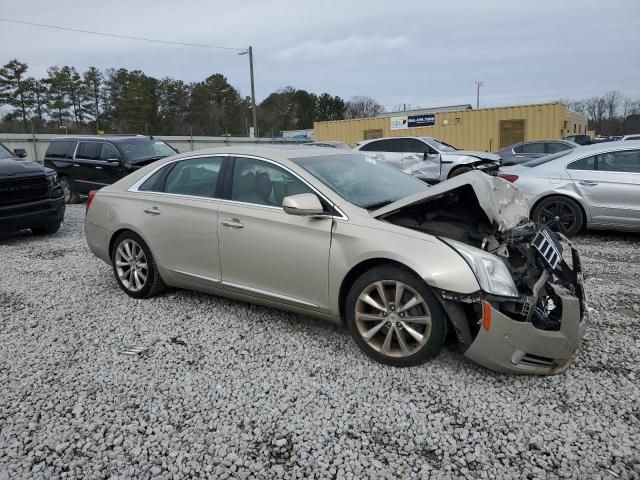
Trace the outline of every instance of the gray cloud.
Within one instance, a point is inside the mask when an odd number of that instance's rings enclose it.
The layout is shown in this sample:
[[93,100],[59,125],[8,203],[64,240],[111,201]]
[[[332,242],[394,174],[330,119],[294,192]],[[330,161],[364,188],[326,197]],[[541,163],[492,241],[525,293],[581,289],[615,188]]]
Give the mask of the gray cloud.
[[[596,0],[539,0],[532,2],[456,0],[357,1],[353,2],[321,0],[311,3],[290,0],[229,2],[213,1],[208,2],[156,0],[129,1],[113,0],[105,4],[75,0],[70,0],[54,5],[43,0],[3,1],[2,16],[71,27],[169,40],[243,47],[253,44],[256,58],[256,86],[259,99],[278,88],[290,85],[320,93],[325,91],[348,98],[353,95],[371,95],[389,108],[402,103],[424,106],[474,102],[474,79],[485,80],[481,100],[485,106],[537,102],[596,95],[615,88],[630,96],[640,97],[640,30],[637,26],[640,4],[637,0],[613,0],[605,4]],[[233,52],[161,45],[0,23],[1,63],[15,56],[29,63],[32,75],[45,75],[47,66],[67,64],[83,69],[89,66],[137,68],[157,77],[170,76],[188,81],[199,80],[216,71],[224,74],[245,95],[249,90],[247,58]]]

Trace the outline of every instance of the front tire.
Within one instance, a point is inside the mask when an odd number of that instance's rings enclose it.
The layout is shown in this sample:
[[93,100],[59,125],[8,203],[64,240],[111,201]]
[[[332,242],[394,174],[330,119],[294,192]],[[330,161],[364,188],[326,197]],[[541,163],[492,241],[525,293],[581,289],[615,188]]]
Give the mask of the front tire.
[[65,176],[59,178],[59,181],[64,195],[65,203],[70,204],[75,204],[80,202],[79,195],[75,191],[73,187],[69,178]]
[[551,229],[561,233],[568,237],[572,237],[580,231],[584,223],[584,217],[581,209],[577,202],[569,198],[561,196],[550,196],[539,202],[534,208],[531,215],[532,220],[537,223],[546,225]]
[[148,246],[140,236],[133,232],[128,231],[120,234],[113,244],[111,255],[114,274],[121,289],[131,297],[139,299],[152,297],[162,292],[166,288],[157,268],[155,261]]
[[42,236],[40,235],[54,234],[60,229],[61,223],[60,221],[56,222],[50,223],[44,226],[34,227],[31,228],[32,233],[35,235]]
[[446,320],[442,307],[428,286],[411,272],[402,268],[390,265],[376,267],[364,273],[353,284],[346,299],[345,312],[346,322],[352,336],[363,352],[373,359],[381,363],[398,367],[406,367],[421,364],[437,355],[444,343],[446,334]]

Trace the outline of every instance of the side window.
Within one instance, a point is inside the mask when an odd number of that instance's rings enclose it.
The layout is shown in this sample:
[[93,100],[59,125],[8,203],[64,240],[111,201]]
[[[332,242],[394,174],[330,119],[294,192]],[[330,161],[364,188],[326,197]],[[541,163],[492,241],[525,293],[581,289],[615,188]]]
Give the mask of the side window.
[[421,141],[416,139],[409,138],[405,138],[401,140],[402,144],[402,149],[403,153],[414,153],[423,154],[429,150],[428,145]]
[[204,157],[202,158],[190,159],[177,162],[166,178],[164,192],[169,193],[202,197],[215,198],[216,194],[216,188],[219,172],[223,161],[223,157]]
[[523,153],[523,149],[524,145],[519,145],[513,148],[513,152],[517,154],[518,153]]
[[551,154],[566,150],[568,150],[572,147],[563,143],[557,142],[551,142],[547,144],[548,151],[547,153]]
[[79,159],[98,160],[99,158],[100,142],[80,142],[77,149],[75,157]]
[[232,200],[255,204],[282,207],[282,201],[286,196],[304,193],[314,193],[310,188],[296,177],[278,166],[259,160],[247,158],[236,158],[232,183]]
[[601,154],[597,156],[597,170],[602,171],[632,173],[640,173],[640,150],[629,150],[627,151],[620,151]]
[[595,164],[596,156],[590,156],[592,157],[587,157],[576,161],[569,164],[567,168],[571,170],[595,170]]
[[72,158],[76,143],[72,141],[55,141],[50,143],[45,156],[52,158]]
[[111,144],[107,143],[102,143],[100,154],[100,160],[118,160],[120,157],[119,153],[116,148],[116,147]]
[[162,192],[163,190],[163,183],[161,181],[167,170],[171,168],[174,165],[168,165],[162,168],[161,168],[149,177],[138,189],[139,191]]
[[360,150],[365,151],[384,151],[380,149],[383,147],[382,146],[382,141],[376,141],[367,144],[363,146]]
[[545,153],[545,147],[544,143],[537,142],[535,143],[531,143],[522,145],[521,147],[522,149],[520,153],[541,154]]

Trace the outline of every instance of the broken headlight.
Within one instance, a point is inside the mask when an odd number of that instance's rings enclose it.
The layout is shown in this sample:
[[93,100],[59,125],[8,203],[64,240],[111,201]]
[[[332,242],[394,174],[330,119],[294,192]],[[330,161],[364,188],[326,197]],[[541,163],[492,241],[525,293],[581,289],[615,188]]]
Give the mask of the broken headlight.
[[480,286],[485,292],[497,295],[515,297],[520,296],[510,273],[502,258],[471,246],[455,241],[449,239],[445,239],[446,243],[456,250],[467,262],[473,271],[478,281]]

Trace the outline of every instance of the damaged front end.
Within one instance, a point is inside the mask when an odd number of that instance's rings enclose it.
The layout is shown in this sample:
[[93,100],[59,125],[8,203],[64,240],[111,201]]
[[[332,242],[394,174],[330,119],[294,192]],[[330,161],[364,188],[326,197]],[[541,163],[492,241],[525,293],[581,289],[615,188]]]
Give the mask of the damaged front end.
[[569,240],[545,227],[528,222],[528,209],[521,193],[508,182],[476,172],[470,172],[431,189],[421,198],[386,207],[374,213],[379,219],[436,236],[462,256],[474,272],[481,288],[472,294],[435,290],[451,321],[465,356],[486,367],[501,372],[548,374],[559,373],[569,365],[580,343],[586,327],[586,304],[579,254]]

